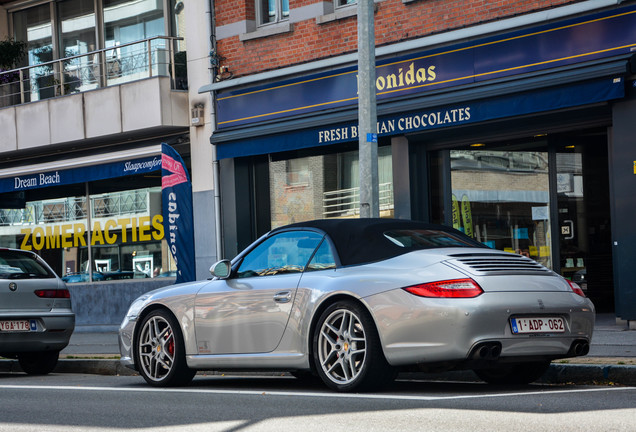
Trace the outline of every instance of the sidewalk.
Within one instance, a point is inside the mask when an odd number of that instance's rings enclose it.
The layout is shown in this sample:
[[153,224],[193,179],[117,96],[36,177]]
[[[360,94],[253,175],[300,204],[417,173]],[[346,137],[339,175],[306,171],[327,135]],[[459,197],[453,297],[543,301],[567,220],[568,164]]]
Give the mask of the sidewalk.
[[[589,354],[586,356],[555,361],[541,381],[547,383],[572,383],[576,384],[609,383],[624,385],[636,385],[636,331],[628,329],[627,323],[617,323],[613,314],[598,314]],[[115,375],[133,375],[137,373],[119,364],[119,349],[117,332],[112,329],[105,331],[96,331],[88,327],[78,327],[71,338],[70,345],[61,352],[55,373],[85,373]],[[408,374],[425,380],[477,380],[472,371],[459,371],[439,374]],[[17,360],[4,360],[0,361],[0,372],[20,372]]]

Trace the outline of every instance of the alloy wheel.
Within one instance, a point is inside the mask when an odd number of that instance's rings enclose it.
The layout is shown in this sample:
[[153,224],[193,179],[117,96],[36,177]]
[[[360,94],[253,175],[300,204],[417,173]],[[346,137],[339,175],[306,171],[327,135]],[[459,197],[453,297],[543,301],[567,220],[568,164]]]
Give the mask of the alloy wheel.
[[140,365],[143,370],[145,376],[154,381],[162,381],[171,371],[174,366],[175,356],[175,339],[174,332],[169,322],[161,316],[156,315],[149,318],[144,324],[140,335],[138,344]]
[[322,323],[318,337],[318,353],[320,365],[325,375],[333,382],[340,385],[351,383],[359,376],[365,365],[367,346],[367,340],[364,327],[359,317],[349,309],[336,309]]

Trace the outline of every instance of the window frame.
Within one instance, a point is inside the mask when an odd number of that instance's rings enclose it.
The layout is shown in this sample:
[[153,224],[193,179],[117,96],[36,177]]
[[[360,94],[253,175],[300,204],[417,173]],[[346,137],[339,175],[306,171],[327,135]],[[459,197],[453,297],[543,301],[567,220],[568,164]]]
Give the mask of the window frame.
[[[256,0],[255,3],[256,15],[257,27],[262,27],[270,25],[274,25],[282,22],[289,21],[290,9],[288,0],[273,0],[275,8],[274,11],[274,19],[271,21],[264,19],[269,16],[269,10],[265,11],[264,8],[264,2],[269,6],[269,0]],[[286,16],[283,8],[283,3],[287,1],[287,7]]]

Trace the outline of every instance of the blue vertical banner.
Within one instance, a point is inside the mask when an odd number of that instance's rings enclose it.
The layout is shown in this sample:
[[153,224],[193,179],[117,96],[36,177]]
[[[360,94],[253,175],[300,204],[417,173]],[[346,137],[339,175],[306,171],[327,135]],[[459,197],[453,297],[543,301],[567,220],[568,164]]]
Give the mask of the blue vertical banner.
[[196,280],[193,220],[192,189],[191,181],[184,163],[180,155],[169,145],[162,143],[161,165],[162,169],[162,208],[165,236],[170,251],[176,263],[177,269],[176,283],[188,282]]

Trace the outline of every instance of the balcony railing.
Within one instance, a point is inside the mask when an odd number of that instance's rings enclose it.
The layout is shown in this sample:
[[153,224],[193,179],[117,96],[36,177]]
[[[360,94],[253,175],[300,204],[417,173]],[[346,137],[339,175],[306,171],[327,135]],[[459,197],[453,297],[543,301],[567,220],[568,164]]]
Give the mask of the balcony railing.
[[[0,226],[35,225],[46,223],[52,223],[69,222],[86,219],[86,197],[70,197],[66,198],[31,202],[23,209],[0,209]],[[119,192],[90,196],[92,212],[90,217],[97,218],[115,217],[128,214],[146,214],[149,210],[149,191],[145,189]]]
[[[151,38],[51,61],[7,71],[0,72],[0,108],[29,102],[111,86],[156,76],[170,76],[172,89],[187,89],[186,64],[185,52],[176,52],[175,47],[182,38],[158,36]],[[41,58],[51,53],[40,52]],[[47,47],[39,49],[47,51]]]
[[[360,193],[359,186],[355,188],[343,189],[323,193],[323,215],[326,218],[343,217],[355,216],[359,214],[360,200]],[[392,183],[381,183],[379,186],[379,204],[381,212],[392,210],[394,206],[393,193],[393,187]]]

